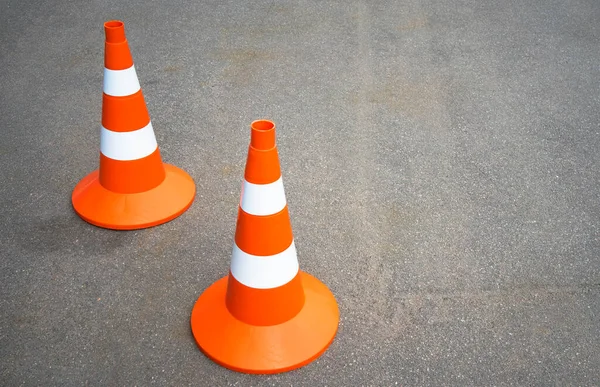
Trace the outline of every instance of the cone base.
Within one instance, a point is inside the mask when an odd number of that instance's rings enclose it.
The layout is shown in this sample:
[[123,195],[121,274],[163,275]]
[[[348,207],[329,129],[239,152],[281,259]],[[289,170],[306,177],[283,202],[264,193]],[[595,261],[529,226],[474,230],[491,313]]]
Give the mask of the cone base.
[[270,326],[253,326],[238,320],[230,314],[225,304],[228,277],[222,278],[209,287],[198,299],[192,311],[191,320],[192,332],[199,347],[207,356],[220,365],[236,371],[255,374],[269,374],[288,371],[306,365],[318,357],[329,347],[337,331],[339,319],[339,312],[334,296],[322,282],[307,273],[301,272],[303,286],[305,294],[305,303],[301,311],[293,318],[282,324]]
[[132,194],[126,194],[109,191],[100,184],[98,169],[81,180],[76,186],[72,194],[72,200],[73,206],[78,215],[86,221],[98,227],[121,230],[130,230],[151,227],[167,222],[179,216],[189,208],[195,198],[195,185],[193,179],[184,171],[172,165],[164,164],[166,176],[162,183],[149,191]]

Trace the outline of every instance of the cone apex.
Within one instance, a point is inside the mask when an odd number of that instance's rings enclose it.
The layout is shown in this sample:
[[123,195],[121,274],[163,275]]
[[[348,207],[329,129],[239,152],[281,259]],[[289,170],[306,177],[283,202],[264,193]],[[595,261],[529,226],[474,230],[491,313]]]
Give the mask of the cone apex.
[[125,41],[126,39],[124,28],[124,22],[116,20],[112,20],[104,23],[105,34],[107,43],[120,43]]
[[275,124],[268,120],[258,120],[251,123],[251,146],[258,150],[269,150],[275,147]]

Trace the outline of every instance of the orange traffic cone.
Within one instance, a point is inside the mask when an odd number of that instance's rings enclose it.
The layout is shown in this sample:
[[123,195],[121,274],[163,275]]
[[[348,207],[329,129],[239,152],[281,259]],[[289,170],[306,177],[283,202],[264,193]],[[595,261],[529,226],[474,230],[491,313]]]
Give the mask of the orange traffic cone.
[[332,341],[337,331],[339,316],[337,304],[331,291],[316,278],[299,270],[275,142],[275,126],[271,121],[254,121],[251,126],[251,137],[238,215],[237,225],[229,275],[219,280],[208,288],[197,300],[191,315],[191,328],[196,341],[202,351],[210,358],[222,366],[238,371],[249,373],[274,373],[287,371],[306,365],[324,352]]
[[173,219],[189,208],[195,196],[195,185],[191,177],[184,171],[174,166],[162,162],[150,119],[135,70],[125,34],[123,21],[109,21],[103,24],[106,36],[105,49],[105,62],[102,111],[102,123],[100,143],[101,152],[99,170],[94,171],[79,182],[72,193],[72,201],[75,211],[86,221],[97,226],[113,229],[137,229],[158,225]]

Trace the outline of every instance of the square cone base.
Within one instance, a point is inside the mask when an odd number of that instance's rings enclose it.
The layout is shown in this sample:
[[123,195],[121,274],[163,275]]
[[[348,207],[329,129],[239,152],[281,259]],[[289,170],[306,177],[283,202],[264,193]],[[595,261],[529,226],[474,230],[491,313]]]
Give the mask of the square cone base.
[[198,346],[210,359],[227,368],[240,372],[256,374],[270,374],[293,370],[309,363],[318,357],[329,347],[337,331],[339,319],[339,311],[333,295],[323,283],[307,273],[301,272],[303,286],[305,294],[305,304],[296,316],[284,323],[270,326],[255,326],[247,324],[230,315],[225,303],[228,277],[222,278],[209,287],[198,299],[192,311],[191,320],[191,329]]
[[98,169],[81,180],[76,186],[72,194],[72,200],[73,206],[78,215],[86,221],[94,225],[105,228],[121,230],[132,230],[155,226],[169,221],[180,215],[188,209],[194,200],[196,190],[193,179],[184,171],[172,165],[163,164],[165,169],[165,179],[157,187],[141,193],[127,194],[109,191],[100,184]]

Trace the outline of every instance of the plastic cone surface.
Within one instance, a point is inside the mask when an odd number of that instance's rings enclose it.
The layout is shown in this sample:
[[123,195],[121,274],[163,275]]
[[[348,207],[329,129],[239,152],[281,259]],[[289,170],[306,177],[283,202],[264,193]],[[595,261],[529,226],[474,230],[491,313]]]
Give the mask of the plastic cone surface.
[[123,21],[107,21],[104,26],[106,36],[105,49],[105,66],[104,75],[99,169],[82,179],[75,188],[72,194],[72,201],[75,211],[86,221],[97,226],[114,229],[136,229],[154,226],[172,220],[187,210],[195,197],[195,185],[191,177],[184,171],[174,166],[163,163],[126,39]]
[[251,126],[251,139],[243,184],[230,270],[230,274],[212,285],[199,297],[193,309],[191,317],[191,328],[198,346],[210,358],[222,366],[238,371],[249,373],[274,373],[288,371],[302,366],[312,361],[326,350],[334,338],[339,323],[339,311],[333,295],[327,287],[316,278],[299,270],[297,257],[281,175],[275,139],[275,127],[271,121],[254,121]]

